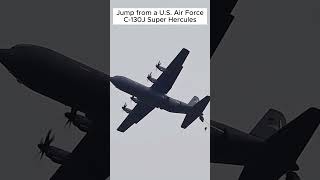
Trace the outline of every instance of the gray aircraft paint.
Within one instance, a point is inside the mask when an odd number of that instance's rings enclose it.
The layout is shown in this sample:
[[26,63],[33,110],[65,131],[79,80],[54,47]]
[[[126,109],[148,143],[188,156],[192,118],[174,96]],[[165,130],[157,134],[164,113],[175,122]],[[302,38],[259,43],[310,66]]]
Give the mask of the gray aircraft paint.
[[[205,124],[198,119],[185,130],[180,127],[185,115],[170,113],[162,110],[156,109],[138,123],[130,128],[125,133],[117,132],[117,128],[127,115],[121,108],[126,101],[129,107],[133,108],[136,103],[130,103],[130,95],[120,91],[111,85],[111,179],[115,180],[138,179],[152,179],[156,180],[169,179],[209,179],[209,131],[204,131]],[[155,71],[155,65],[160,59],[163,65],[167,66],[179,52],[182,48],[186,48],[191,51],[184,64],[184,68],[177,79],[174,85],[168,94],[172,97],[188,103],[196,94],[200,99],[209,94],[210,89],[209,78],[209,26],[146,26],[142,27],[136,26],[111,26],[111,75],[122,75],[141,83],[149,86],[152,84],[146,80],[148,75],[151,71]],[[178,0],[170,1],[144,1],[142,0],[134,1],[115,1],[111,1],[111,7],[209,7],[209,1],[205,0],[197,1],[183,1]],[[204,112],[206,121],[210,119],[210,103]],[[153,73],[154,77],[158,77],[159,72]]]

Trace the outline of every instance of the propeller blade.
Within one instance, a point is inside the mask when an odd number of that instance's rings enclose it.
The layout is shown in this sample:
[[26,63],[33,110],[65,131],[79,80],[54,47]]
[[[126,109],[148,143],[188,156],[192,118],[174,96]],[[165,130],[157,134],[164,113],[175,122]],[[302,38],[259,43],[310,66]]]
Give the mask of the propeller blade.
[[64,127],[67,127],[65,126],[69,125],[69,120],[67,120]]
[[55,135],[53,135],[50,139],[48,143],[49,146],[55,139]]
[[74,108],[71,108],[71,114],[75,115],[77,112],[78,111]]
[[47,134],[45,140],[44,144],[47,144],[48,141],[49,143],[50,137],[52,130],[50,129]]
[[44,152],[42,151],[40,156],[40,160],[43,158]]

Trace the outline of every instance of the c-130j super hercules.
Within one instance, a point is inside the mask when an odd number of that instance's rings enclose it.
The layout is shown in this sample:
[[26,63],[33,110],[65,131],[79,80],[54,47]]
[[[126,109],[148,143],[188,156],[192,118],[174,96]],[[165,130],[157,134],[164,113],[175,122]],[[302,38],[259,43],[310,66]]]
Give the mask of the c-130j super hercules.
[[167,68],[161,67],[160,61],[156,66],[162,73],[158,79],[153,78],[150,73],[146,78],[154,84],[150,87],[145,86],[128,78],[122,76],[118,76],[110,77],[110,80],[114,86],[123,91],[133,96],[130,98],[137,104],[132,110],[126,107],[126,105],[122,107],[125,112],[130,113],[118,128],[117,131],[124,132],[134,124],[136,124],[155,108],[159,108],[165,110],[169,112],[186,114],[185,118],[181,126],[181,127],[185,129],[193,122],[198,118],[202,121],[204,121],[203,112],[210,100],[210,96],[205,97],[199,101],[199,98],[195,96],[192,98],[188,104],[172,98],[166,95],[172,87],[182,69],[183,69],[183,64],[189,54],[189,50],[183,48],[170,64]]

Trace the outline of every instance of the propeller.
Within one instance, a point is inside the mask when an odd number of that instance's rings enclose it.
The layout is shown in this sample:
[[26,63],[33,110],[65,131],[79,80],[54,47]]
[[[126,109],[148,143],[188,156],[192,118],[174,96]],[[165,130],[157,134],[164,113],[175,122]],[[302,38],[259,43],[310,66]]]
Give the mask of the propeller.
[[152,76],[152,72],[151,72],[147,75],[147,79],[146,80],[149,85],[151,83],[152,85],[152,80],[151,82]]
[[68,126],[70,127],[72,123],[73,121],[74,123],[74,116],[70,113],[68,112],[64,114],[67,119],[67,122],[65,123],[65,127]]
[[153,74],[151,73],[150,72],[147,76],[146,81],[147,84],[150,84],[150,80],[148,78]]
[[122,113],[120,114],[126,114],[124,110],[127,106],[127,103],[124,101],[124,103],[123,101],[124,105],[120,107],[122,108],[118,110]]
[[203,123],[204,119],[203,115],[200,115],[199,118]]
[[38,145],[39,151],[40,149],[39,155],[40,153],[40,158],[41,160],[43,156],[46,151],[52,142],[54,141],[55,137],[53,134],[51,137],[52,130],[50,129],[47,134],[45,140],[42,139],[44,138],[41,138],[40,143]]
[[125,109],[127,107],[127,103],[125,103],[122,107],[122,109]]
[[156,79],[152,77],[152,72],[148,74],[147,78],[151,83],[155,83],[156,81]]
[[159,60],[158,63],[156,65],[156,71],[159,70],[160,65],[161,67],[161,62]]
[[71,112],[67,112],[64,114],[67,119],[68,119],[65,125],[65,128],[68,124],[69,126],[70,127],[73,122],[74,122],[76,114],[77,114],[77,109],[73,108],[71,108]]
[[159,71],[163,72],[167,69],[166,68],[161,66],[161,62],[159,61],[156,65],[156,70],[161,70]]

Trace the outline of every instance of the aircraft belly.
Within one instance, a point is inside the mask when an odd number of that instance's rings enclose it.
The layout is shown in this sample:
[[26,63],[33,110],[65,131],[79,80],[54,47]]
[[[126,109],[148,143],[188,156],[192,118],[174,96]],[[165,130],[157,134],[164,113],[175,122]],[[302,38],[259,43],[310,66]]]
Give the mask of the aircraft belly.
[[133,88],[129,88],[132,89],[127,92],[128,93],[133,96],[138,98],[138,100],[145,104],[149,106],[154,107],[160,108],[162,103],[164,99],[164,96],[161,94],[154,92],[147,87],[137,87]]
[[170,111],[168,112],[176,113],[187,114],[190,109],[189,107],[185,106],[179,106],[181,105],[175,106],[169,106],[171,105],[167,106],[165,110]]
[[162,109],[163,109],[169,112],[175,113],[179,113],[186,114],[190,111],[191,107],[186,104],[183,103],[179,101],[175,101],[169,100],[166,98],[166,99],[160,102],[159,104],[159,108]]

